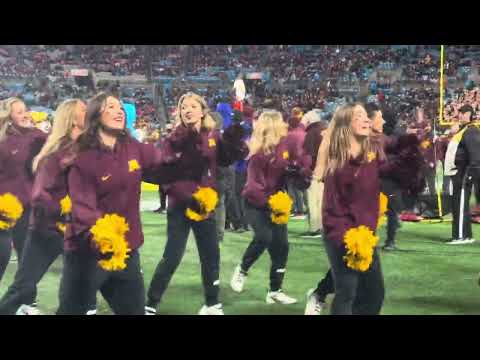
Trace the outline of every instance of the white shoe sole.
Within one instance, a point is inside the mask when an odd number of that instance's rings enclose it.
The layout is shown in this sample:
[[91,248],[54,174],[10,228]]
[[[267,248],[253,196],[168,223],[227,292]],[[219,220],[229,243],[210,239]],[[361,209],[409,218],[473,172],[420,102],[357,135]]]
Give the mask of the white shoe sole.
[[292,305],[298,303],[298,300],[296,300],[293,302],[285,303],[278,301],[277,301],[270,297],[267,297],[266,299],[266,303],[270,305],[277,303],[283,305]]

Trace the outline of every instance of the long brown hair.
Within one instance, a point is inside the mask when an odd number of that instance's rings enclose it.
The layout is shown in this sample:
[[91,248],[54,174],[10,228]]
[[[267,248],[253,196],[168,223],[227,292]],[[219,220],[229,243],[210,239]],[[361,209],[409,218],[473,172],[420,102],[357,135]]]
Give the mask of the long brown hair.
[[[75,150],[76,154],[85,150],[101,147],[101,142],[99,138],[99,131],[101,127],[101,116],[108,97],[116,97],[116,96],[106,92],[102,92],[94,96],[88,103],[85,118],[86,129],[79,137],[76,143]],[[118,140],[123,141],[131,139],[128,130],[124,129],[121,133]]]
[[[352,134],[351,124],[353,117],[355,107],[360,106],[364,106],[360,103],[350,103],[337,108],[330,123],[320,147],[315,175],[323,179],[327,176],[334,174],[336,170],[344,167],[351,157],[350,151]],[[361,140],[361,160],[364,162],[368,161],[368,154],[372,152],[382,160],[385,158],[383,150],[376,141],[371,141],[370,136]]]

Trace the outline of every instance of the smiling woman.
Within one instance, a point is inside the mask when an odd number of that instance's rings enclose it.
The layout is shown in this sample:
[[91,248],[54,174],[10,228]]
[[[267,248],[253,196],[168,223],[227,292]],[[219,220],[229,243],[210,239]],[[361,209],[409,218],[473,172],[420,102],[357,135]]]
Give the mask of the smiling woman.
[[57,314],[88,314],[95,313],[94,299],[98,290],[100,290],[115,314],[144,314],[144,288],[138,249],[143,243],[143,234],[140,221],[139,206],[140,189],[142,180],[154,173],[156,181],[160,184],[165,178],[164,158],[161,151],[149,144],[141,144],[131,137],[125,127],[125,113],[119,99],[106,93],[100,93],[89,102],[86,113],[86,131],[79,137],[74,152],[75,158],[68,176],[68,184],[72,205],[72,222],[67,224],[65,236],[65,251],[60,304]]
[[18,198],[24,209],[23,215],[9,230],[0,230],[0,281],[10,258],[12,239],[19,259],[22,255],[30,211],[29,202],[33,184],[33,175],[31,171],[33,158],[40,150],[47,137],[44,133],[31,127],[24,102],[17,98],[10,98],[0,103],[0,196],[9,193]]

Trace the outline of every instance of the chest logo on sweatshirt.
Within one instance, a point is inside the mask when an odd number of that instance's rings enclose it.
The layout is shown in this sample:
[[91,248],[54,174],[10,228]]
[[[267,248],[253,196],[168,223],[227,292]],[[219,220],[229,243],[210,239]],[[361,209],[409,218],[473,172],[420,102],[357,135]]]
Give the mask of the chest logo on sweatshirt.
[[374,152],[370,151],[367,155],[368,162],[371,162],[376,159],[376,154]]
[[104,182],[108,180],[111,176],[111,174],[104,176],[101,177],[101,180]]
[[136,159],[135,159],[128,161],[129,171],[129,172],[133,172],[140,169],[140,165],[138,163]]
[[214,147],[216,146],[216,142],[215,139],[211,138],[209,138],[208,141],[208,146],[210,147]]
[[17,149],[13,150],[11,152],[12,155],[15,155],[20,151]]
[[288,160],[289,158],[289,153],[288,151],[284,151],[282,154],[282,158],[285,160]]

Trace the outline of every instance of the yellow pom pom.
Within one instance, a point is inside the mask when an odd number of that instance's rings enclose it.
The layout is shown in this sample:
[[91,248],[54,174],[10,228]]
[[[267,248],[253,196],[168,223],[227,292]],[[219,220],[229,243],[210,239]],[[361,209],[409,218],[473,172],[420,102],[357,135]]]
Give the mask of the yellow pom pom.
[[384,193],[380,193],[379,200],[379,216],[377,224],[377,228],[381,226],[384,222],[384,218],[385,214],[388,209],[388,198]]
[[71,213],[72,207],[71,199],[68,194],[60,201],[61,213],[61,215],[63,215]]
[[58,230],[64,234],[65,234],[66,230],[66,225],[64,223],[58,222],[56,224]]
[[344,241],[347,253],[344,258],[348,267],[355,270],[363,272],[369,270],[373,257],[374,248],[379,239],[368,227],[362,225],[347,231],[344,237]]
[[89,230],[93,236],[93,240],[102,254],[112,253],[111,259],[105,260],[100,260],[99,264],[104,270],[111,271],[123,270],[126,266],[126,260],[129,256],[128,254],[130,251],[128,244],[125,238],[125,234],[129,231],[129,226],[124,217],[114,214],[106,214],[105,216],[97,220],[96,224]]
[[288,222],[290,213],[292,208],[293,202],[289,195],[285,191],[280,191],[269,197],[268,204],[272,212],[271,217],[272,222],[276,224],[287,224]]
[[15,226],[15,225],[18,220],[22,215],[24,210],[23,206],[16,196],[10,193],[6,193],[0,196],[0,230],[7,230]]
[[198,213],[190,208],[187,208],[185,213],[186,217],[194,221],[202,221],[208,218],[209,214],[214,211],[218,203],[218,196],[217,192],[213,189],[209,187],[200,187],[192,196],[198,203],[202,212]]

